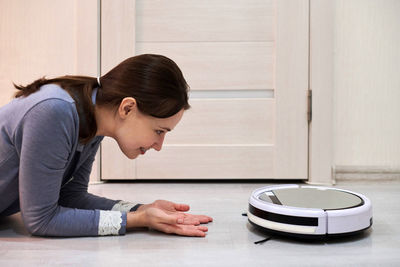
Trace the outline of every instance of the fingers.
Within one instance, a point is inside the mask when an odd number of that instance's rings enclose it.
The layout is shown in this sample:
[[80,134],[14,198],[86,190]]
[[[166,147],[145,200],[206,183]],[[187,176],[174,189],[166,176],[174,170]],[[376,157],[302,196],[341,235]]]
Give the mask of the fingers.
[[206,235],[205,231],[206,233],[208,230],[208,228],[204,226],[186,226],[184,227],[178,227],[178,229],[176,233],[177,234],[185,236],[192,236],[205,237]]
[[165,223],[172,224],[184,224],[184,215],[180,214],[176,214],[172,215],[166,215],[169,217],[164,219],[166,219]]
[[170,201],[164,200],[157,200],[153,203],[155,207],[156,207],[170,211],[180,211],[184,212],[189,210],[190,208],[190,206],[186,204],[182,204],[176,203]]
[[207,232],[208,228],[204,226],[200,225],[186,224],[179,224],[179,220],[184,218],[174,215],[169,215],[165,214],[162,216],[158,217],[156,221],[151,224],[152,228],[170,234],[175,234],[185,236],[202,237],[206,236],[205,232]]
[[190,210],[190,206],[186,204],[182,204],[174,203],[174,207],[176,210],[177,211],[188,211]]
[[172,234],[176,234],[184,236],[186,236],[205,237],[208,230],[208,228],[204,226],[183,225],[170,225],[166,224],[162,226],[162,231],[166,233]]
[[201,223],[205,223],[212,222],[213,220],[213,218],[208,216],[202,215],[196,215],[200,222]]
[[[147,226],[166,233],[175,234],[186,236],[192,236],[205,237],[205,232],[209,231],[207,227],[200,225],[202,223],[207,223],[213,221],[211,217],[203,215],[194,215],[182,212],[173,211],[173,212],[159,208],[155,207],[149,207],[143,211],[145,215],[146,226]],[[189,208],[189,206],[184,204],[176,204],[179,208],[185,210]]]
[[184,222],[184,214],[180,213],[176,213],[167,212],[161,209],[157,208],[152,208],[152,207],[145,210],[146,218],[147,224],[148,222],[148,226],[153,227],[153,225],[160,224],[160,223],[169,224],[183,224]]
[[[154,202],[156,207],[158,207],[168,212],[177,212],[175,211],[182,212],[186,212],[190,210],[190,206],[186,204],[170,202],[171,201],[162,200],[158,200]],[[184,224],[190,224],[197,225],[201,223],[206,223],[214,221],[211,217],[203,215],[197,215],[185,214]]]
[[196,215],[188,214],[184,213],[184,220],[183,224],[188,225],[198,225],[200,224],[212,222],[213,220],[211,217],[203,215]]
[[200,223],[199,219],[192,215],[191,214],[181,213],[181,216],[183,216],[183,222],[179,222],[179,224],[190,225],[199,225]]

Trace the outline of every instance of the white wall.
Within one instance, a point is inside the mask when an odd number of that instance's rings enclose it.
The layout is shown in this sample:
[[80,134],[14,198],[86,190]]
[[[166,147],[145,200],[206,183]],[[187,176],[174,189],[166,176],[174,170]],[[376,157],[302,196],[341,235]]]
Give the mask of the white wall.
[[[379,178],[383,176],[390,177],[400,177],[400,18],[400,1],[394,0],[336,0],[334,11],[334,137],[334,165],[336,165],[336,178],[367,177]],[[382,175],[382,171],[387,173]]]
[[[40,0],[34,1],[15,0],[11,1],[0,1],[0,106],[4,105],[10,101],[16,91],[11,82],[26,85],[43,76],[50,78],[65,75],[81,75],[96,76],[98,63],[97,54],[97,0],[76,1],[56,0]],[[91,176],[91,181],[98,181],[97,160],[94,164]]]

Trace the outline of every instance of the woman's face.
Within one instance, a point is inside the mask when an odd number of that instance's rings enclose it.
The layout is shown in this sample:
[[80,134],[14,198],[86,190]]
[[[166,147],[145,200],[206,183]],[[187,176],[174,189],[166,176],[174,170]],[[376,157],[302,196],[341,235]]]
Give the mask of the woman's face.
[[125,98],[121,103],[118,110],[116,128],[114,134],[114,138],[117,142],[122,152],[130,159],[135,159],[140,155],[145,153],[147,150],[152,148],[158,151],[161,150],[166,133],[174,129],[181,119],[184,113],[184,109],[172,116],[167,118],[161,119],[142,114],[137,108],[136,101],[132,98]]

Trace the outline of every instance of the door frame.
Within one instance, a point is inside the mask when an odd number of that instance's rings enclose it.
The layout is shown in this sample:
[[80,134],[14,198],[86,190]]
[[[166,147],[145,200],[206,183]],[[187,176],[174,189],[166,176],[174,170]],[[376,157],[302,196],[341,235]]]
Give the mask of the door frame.
[[[307,183],[314,184],[330,184],[334,183],[332,171],[334,155],[333,144],[333,46],[333,38],[334,34],[333,27],[334,14],[333,7],[333,2],[329,0],[309,0],[309,6],[309,86],[308,90],[312,90],[312,119],[309,124],[308,131],[308,178]],[[111,44],[101,44],[101,21],[105,19],[101,17],[101,7],[108,4],[108,0],[97,0],[98,12],[98,41],[99,45],[98,58],[99,76],[102,68],[103,69],[112,62],[108,62],[108,60],[101,57],[101,52],[106,46],[108,49],[117,48],[121,41]],[[97,165],[95,165],[97,170],[96,175],[91,177],[91,182],[100,182],[102,178],[101,171],[101,147],[96,158]],[[124,11],[135,12],[135,7],[130,0],[125,0],[119,7],[123,7]],[[134,51],[134,40],[129,40],[129,42],[124,42],[123,46],[129,50]],[[135,22],[129,21],[131,27]],[[126,55],[118,55],[122,58]],[[113,51],[118,51],[118,49],[113,49]]]
[[334,142],[333,115],[333,62],[334,40],[334,1],[326,0],[309,0],[310,8],[310,29],[309,33],[310,47],[309,53],[310,57],[309,62],[309,88],[312,92],[312,119],[309,125],[309,151],[308,155],[309,163],[308,183],[315,184],[335,184],[334,178],[332,173],[334,157],[334,150],[333,146]]

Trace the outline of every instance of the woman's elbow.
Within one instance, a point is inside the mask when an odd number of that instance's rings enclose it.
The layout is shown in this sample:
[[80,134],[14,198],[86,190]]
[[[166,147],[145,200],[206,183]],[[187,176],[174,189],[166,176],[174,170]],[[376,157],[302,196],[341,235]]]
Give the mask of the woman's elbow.
[[47,233],[45,225],[47,224],[47,220],[46,220],[42,218],[41,219],[34,217],[28,216],[24,216],[23,214],[22,218],[24,223],[25,228],[28,232],[30,234],[34,236],[48,236],[49,234]]
[[47,236],[47,235],[41,228],[41,227],[26,225],[25,227],[29,234],[33,235],[34,236]]

